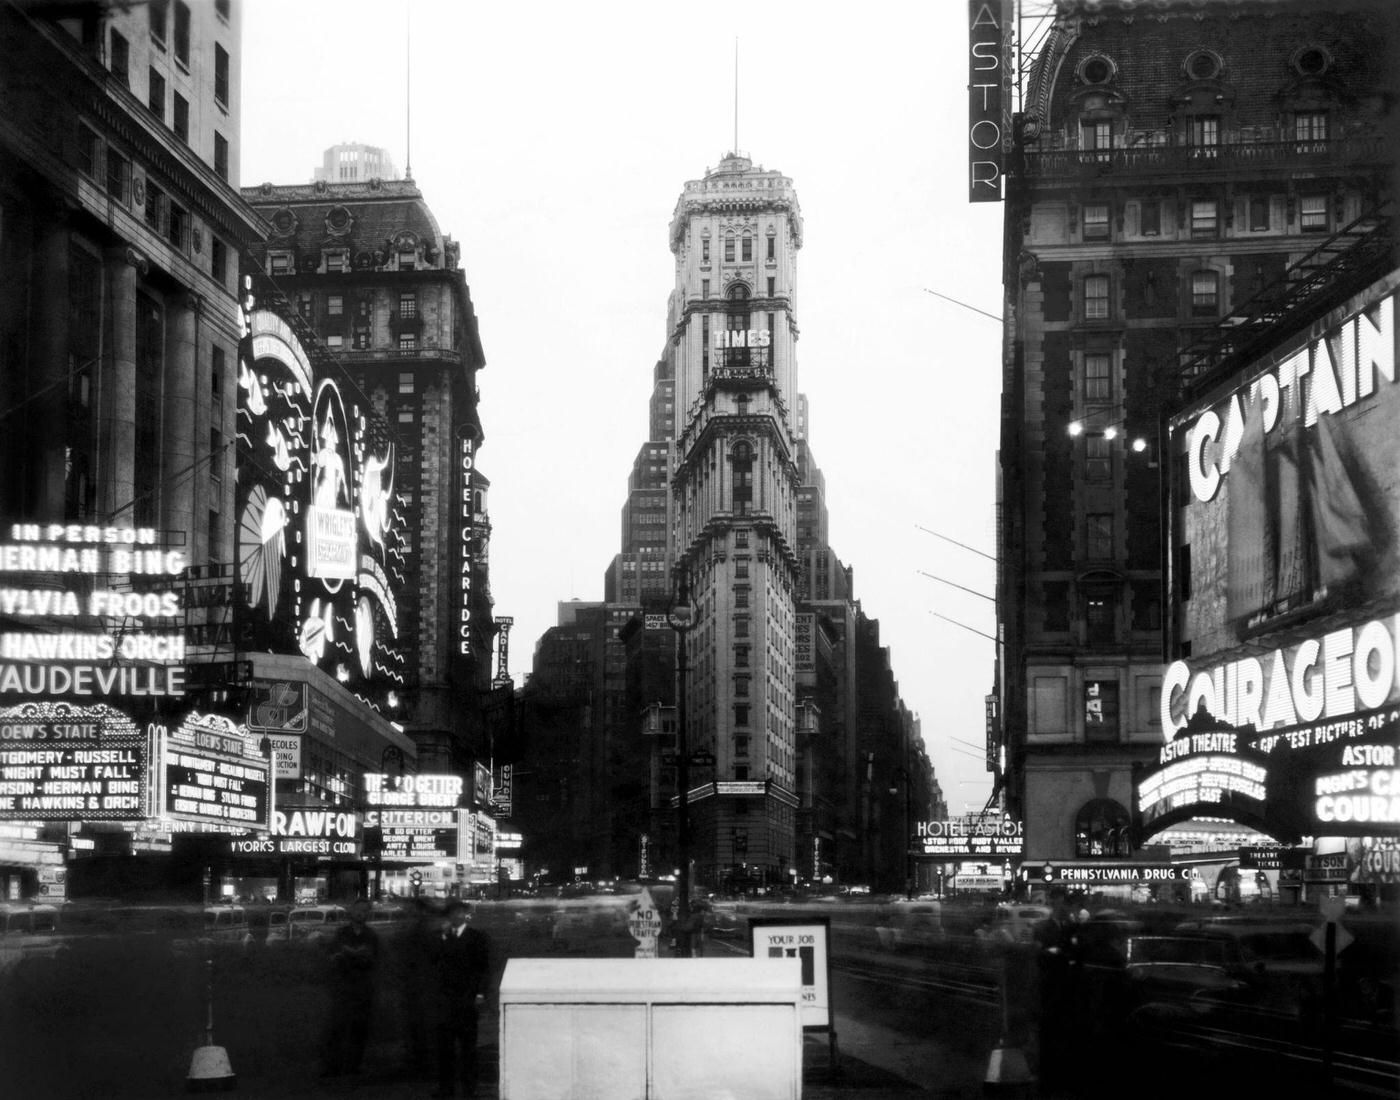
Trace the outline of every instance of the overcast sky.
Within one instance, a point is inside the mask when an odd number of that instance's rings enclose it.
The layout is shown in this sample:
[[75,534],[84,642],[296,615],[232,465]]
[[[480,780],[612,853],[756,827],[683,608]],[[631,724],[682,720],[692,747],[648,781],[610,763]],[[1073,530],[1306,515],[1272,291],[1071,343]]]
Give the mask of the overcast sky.
[[520,683],[561,599],[601,600],[604,571],[619,548],[627,475],[647,433],[652,370],[664,347],[666,301],[675,279],[666,231],[680,191],[735,146],[734,57],[738,38],[738,149],[794,181],[805,225],[795,300],[799,386],[810,397],[810,442],[827,484],[832,549],[854,570],[856,598],[878,622],[904,702],[917,714],[952,813],[981,808],[991,788],[983,762],[984,697],[993,687],[993,602],[921,575],[921,570],[990,597],[993,562],[948,540],[993,554],[1001,331],[995,320],[926,292],[932,290],[999,316],[1000,204],[966,202],[967,5],[961,0],[859,3],[490,4],[469,0],[243,0],[242,184],[308,182],[326,147],[348,140],[385,146],[412,174],[443,231],[459,241],[488,365],[481,373],[482,470],[491,480],[491,586],[496,614],[512,616],[511,669]]

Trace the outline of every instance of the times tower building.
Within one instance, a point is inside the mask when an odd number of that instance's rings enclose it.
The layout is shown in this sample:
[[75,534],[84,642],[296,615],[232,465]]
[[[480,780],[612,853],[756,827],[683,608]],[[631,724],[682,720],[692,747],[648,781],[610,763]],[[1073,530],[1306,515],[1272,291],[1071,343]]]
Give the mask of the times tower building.
[[795,275],[803,224],[792,180],[732,152],[700,179],[687,182],[669,227],[677,281],[669,302],[667,358],[674,363],[673,563],[687,575],[695,620],[686,638],[687,748],[704,760],[713,755],[713,782],[703,782],[709,769],[691,769],[689,800],[696,877],[712,883],[726,868],[754,864],[785,878],[796,865],[796,607],[799,565],[795,549],[798,488]]

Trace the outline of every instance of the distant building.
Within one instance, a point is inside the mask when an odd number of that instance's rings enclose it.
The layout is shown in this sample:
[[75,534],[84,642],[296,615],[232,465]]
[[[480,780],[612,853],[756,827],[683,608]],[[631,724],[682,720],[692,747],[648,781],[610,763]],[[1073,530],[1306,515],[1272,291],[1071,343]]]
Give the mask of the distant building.
[[339,143],[324,151],[322,164],[313,169],[313,181],[339,184],[346,183],[367,182],[371,179],[397,180],[401,177],[387,149],[361,143]]

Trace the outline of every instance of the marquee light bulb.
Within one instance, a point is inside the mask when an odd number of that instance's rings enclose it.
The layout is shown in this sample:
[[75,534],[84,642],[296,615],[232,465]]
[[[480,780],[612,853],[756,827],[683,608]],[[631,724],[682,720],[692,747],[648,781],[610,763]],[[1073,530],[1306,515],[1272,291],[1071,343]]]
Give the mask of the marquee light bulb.
[[1069,436],[1076,437],[1083,433],[1083,424],[1080,420],[1071,421],[1068,427]]
[[1132,448],[1134,452],[1140,453],[1146,450],[1147,446],[1146,440],[1140,437],[1134,440],[1132,444]]
[[1118,435],[1118,431],[1116,427],[1112,427],[1110,426],[1104,430],[1103,434],[1106,439],[1111,440],[1115,439]]

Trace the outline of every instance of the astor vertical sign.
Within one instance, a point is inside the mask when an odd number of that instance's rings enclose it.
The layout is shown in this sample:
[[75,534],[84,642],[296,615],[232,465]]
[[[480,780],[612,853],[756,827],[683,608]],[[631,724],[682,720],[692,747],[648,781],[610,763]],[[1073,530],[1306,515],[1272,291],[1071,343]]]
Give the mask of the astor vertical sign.
[[1002,150],[1003,92],[1005,77],[1003,30],[1008,20],[1003,0],[969,0],[969,202],[1000,202],[1002,195],[1003,154]]

